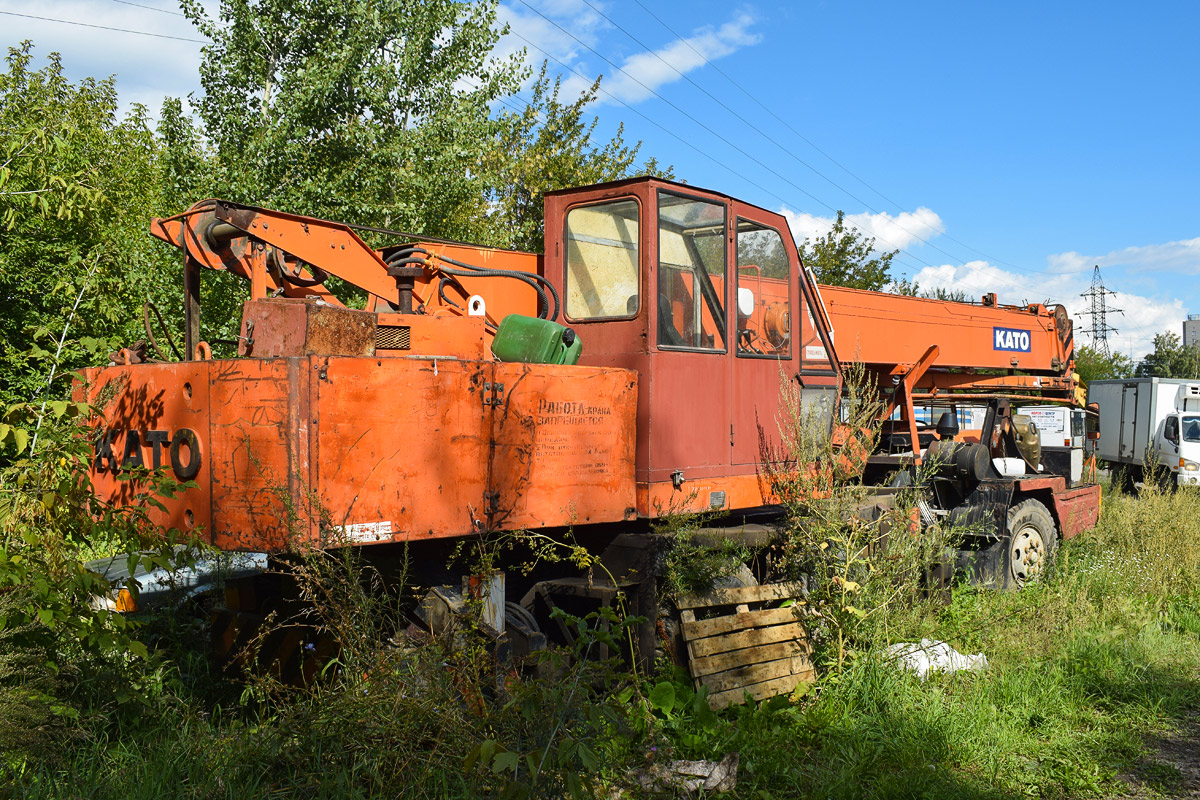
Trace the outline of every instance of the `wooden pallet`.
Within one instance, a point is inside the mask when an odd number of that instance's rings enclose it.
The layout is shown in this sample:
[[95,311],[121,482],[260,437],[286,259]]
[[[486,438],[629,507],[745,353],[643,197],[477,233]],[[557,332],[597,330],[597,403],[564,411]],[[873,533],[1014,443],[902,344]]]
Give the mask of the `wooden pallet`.
[[[802,682],[810,681],[815,677],[810,657],[811,649],[801,620],[802,604],[779,607],[781,602],[801,597],[805,592],[798,582],[713,590],[710,594],[686,596],[677,600],[683,622],[682,631],[689,657],[689,669],[697,687],[709,688],[709,704],[714,710],[742,702],[746,693],[759,700],[790,692]],[[698,609],[705,616],[697,620]]]

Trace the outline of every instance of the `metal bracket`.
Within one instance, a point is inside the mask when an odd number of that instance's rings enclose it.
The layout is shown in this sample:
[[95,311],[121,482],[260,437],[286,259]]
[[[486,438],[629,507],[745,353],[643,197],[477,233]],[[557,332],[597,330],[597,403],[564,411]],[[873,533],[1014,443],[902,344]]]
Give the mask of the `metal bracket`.
[[497,407],[503,404],[505,387],[503,383],[494,383],[486,382],[483,384],[482,401],[484,406],[490,406]]

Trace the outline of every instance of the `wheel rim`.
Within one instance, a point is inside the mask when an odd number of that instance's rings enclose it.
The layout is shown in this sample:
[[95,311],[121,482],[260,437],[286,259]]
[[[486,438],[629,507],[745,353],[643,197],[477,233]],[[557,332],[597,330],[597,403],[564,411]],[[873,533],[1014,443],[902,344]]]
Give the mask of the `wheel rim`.
[[1042,570],[1045,559],[1045,542],[1039,530],[1031,524],[1023,527],[1013,534],[1010,546],[1010,569],[1013,580],[1019,585],[1023,584],[1038,575]]

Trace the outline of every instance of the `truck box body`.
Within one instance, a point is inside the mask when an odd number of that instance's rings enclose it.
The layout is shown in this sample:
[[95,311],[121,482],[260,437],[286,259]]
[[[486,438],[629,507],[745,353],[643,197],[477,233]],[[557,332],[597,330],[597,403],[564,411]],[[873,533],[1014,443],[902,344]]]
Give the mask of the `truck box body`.
[[1197,383],[1191,380],[1162,378],[1140,378],[1136,379],[1092,381],[1088,387],[1088,401],[1099,406],[1100,438],[1097,447],[1097,456],[1109,462],[1142,466],[1147,445],[1164,417],[1175,410],[1176,396],[1181,385]]

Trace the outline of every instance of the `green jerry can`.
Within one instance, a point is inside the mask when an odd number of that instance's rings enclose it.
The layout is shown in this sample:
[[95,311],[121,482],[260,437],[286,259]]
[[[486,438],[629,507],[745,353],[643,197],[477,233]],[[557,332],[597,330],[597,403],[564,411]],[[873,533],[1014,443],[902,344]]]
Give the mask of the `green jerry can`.
[[573,330],[552,321],[518,314],[510,314],[501,320],[490,349],[499,361],[547,364],[576,365],[581,354],[582,344]]

